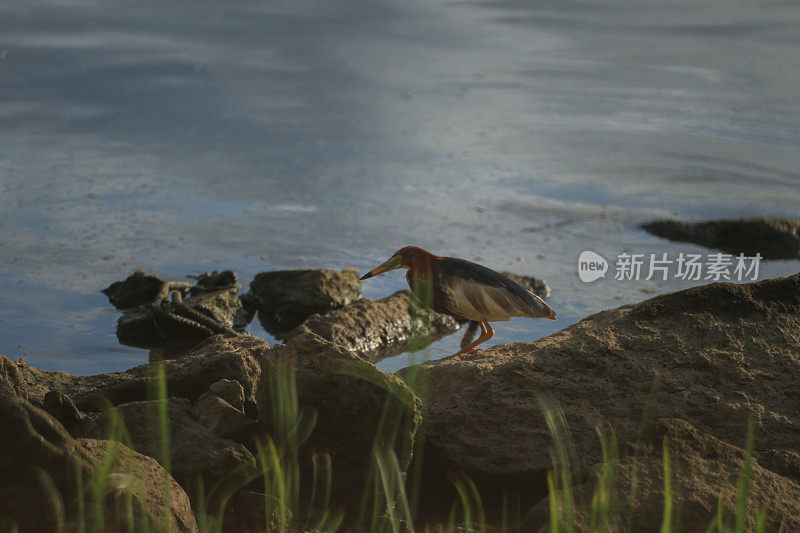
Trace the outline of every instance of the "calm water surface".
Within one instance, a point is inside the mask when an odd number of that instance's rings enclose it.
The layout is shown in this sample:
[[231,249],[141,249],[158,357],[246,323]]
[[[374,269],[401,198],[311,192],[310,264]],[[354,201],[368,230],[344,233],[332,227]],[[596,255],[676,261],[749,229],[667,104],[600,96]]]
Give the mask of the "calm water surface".
[[[147,361],[147,352],[118,345],[113,331],[118,314],[98,290],[140,268],[175,280],[212,269],[234,268],[244,285],[259,271],[282,268],[372,268],[403,245],[412,244],[549,281],[559,322],[518,320],[497,324],[495,341],[535,340],[599,310],[689,286],[687,280],[581,282],[576,275],[579,252],[591,249],[612,260],[620,253],[706,252],[699,248],[660,241],[637,228],[648,218],[675,216],[690,220],[745,216],[799,216],[800,198],[800,6],[797,2],[585,1],[297,1],[259,2],[51,1],[5,0],[0,14],[0,352],[43,368],[85,373],[119,370]],[[418,353],[385,360],[380,367],[392,371],[418,359],[456,352],[460,336],[455,334]],[[397,272],[365,283],[365,296],[378,299],[406,285]],[[761,278],[798,272],[800,261],[762,263]]]

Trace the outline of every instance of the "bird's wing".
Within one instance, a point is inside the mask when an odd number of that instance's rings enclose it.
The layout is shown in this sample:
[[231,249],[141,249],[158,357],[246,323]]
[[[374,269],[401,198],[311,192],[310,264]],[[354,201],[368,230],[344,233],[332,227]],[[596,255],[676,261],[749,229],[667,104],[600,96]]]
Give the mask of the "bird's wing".
[[442,262],[442,285],[448,301],[448,305],[455,314],[471,320],[488,321],[508,320],[511,316],[552,318],[556,314],[543,300],[512,280],[486,267],[462,260],[445,257]]

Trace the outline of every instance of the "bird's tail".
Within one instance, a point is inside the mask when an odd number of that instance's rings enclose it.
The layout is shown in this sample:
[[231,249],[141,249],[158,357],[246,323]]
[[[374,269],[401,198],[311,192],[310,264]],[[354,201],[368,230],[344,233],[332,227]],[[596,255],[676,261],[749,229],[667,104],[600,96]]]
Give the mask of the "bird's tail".
[[536,295],[531,293],[531,295],[533,298],[533,305],[532,303],[533,311],[532,316],[536,318],[543,318],[551,320],[556,320],[556,313],[543,299]]

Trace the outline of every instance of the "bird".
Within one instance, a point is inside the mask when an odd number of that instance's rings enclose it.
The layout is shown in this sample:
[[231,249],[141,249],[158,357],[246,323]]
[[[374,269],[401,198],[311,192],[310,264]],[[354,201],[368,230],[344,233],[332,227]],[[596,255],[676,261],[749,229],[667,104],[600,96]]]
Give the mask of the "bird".
[[478,322],[481,328],[481,335],[475,341],[461,349],[458,353],[471,354],[482,350],[475,347],[493,338],[494,332],[489,322],[504,321],[514,317],[544,318],[556,321],[556,312],[540,298],[509,278],[487,267],[463,259],[437,256],[417,246],[407,246],[397,251],[385,262],[363,275],[361,281],[400,268],[407,269],[406,277],[411,290],[422,302],[435,311],[458,319]]

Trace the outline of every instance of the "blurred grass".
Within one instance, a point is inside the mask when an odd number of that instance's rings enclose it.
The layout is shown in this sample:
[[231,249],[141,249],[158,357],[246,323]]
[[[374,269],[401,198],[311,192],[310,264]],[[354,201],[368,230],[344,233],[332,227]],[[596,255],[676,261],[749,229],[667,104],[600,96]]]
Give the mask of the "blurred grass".
[[[447,520],[440,523],[419,520],[425,438],[421,435],[414,449],[415,459],[408,473],[395,448],[398,436],[409,430],[407,417],[398,416],[397,404],[410,401],[401,394],[388,394],[372,447],[372,462],[362,490],[360,512],[350,516],[331,504],[335,460],[326,452],[313,453],[309,496],[302,495],[300,449],[316,428],[317,412],[299,406],[295,368],[289,364],[268,364],[271,393],[269,397],[270,428],[256,440],[256,471],[235,472],[207,492],[201,483],[193,510],[201,533],[216,533],[225,530],[225,510],[232,493],[246,485],[258,482],[264,494],[264,532],[291,533],[301,531],[336,532],[348,524],[351,530],[383,533],[420,532],[525,532],[520,515],[526,511],[511,501],[512,494],[503,494],[500,516],[490,524],[479,486],[464,473],[448,472],[447,478],[455,493]],[[581,531],[610,532],[630,530],[632,503],[617,487],[618,443],[612,427],[597,427],[603,462],[595,469],[596,482],[588,505],[580,505],[578,490],[582,485],[578,459],[564,412],[552,397],[540,396],[539,405],[551,438],[551,469],[546,473],[549,521],[542,530],[554,533]],[[119,443],[132,445],[121,418],[110,405],[111,420],[105,456],[97,467],[91,487],[84,487],[81,474],[76,476],[77,501],[76,522],[60,528],[89,533],[108,531],[154,532],[169,531],[168,524],[143,520],[133,510],[145,504],[145,494],[128,492],[129,500],[115,517],[117,523],[109,524],[104,511],[118,454]],[[758,509],[751,516],[750,507],[754,429],[752,420],[748,423],[743,470],[738,480],[734,514],[725,510],[721,494],[714,517],[706,532],[745,532],[750,518],[757,532],[766,531],[766,510]],[[164,468],[162,495],[166,503],[171,501],[168,393],[164,365],[154,364],[150,396],[154,401],[154,423],[162,435],[159,462]],[[665,438],[661,452],[664,484],[660,533],[680,532],[680,526],[675,458]],[[425,401],[429,374],[423,365],[410,369],[405,378],[412,391]],[[53,501],[63,509],[62,499],[51,482]],[[126,473],[137,476],[135,464]]]

